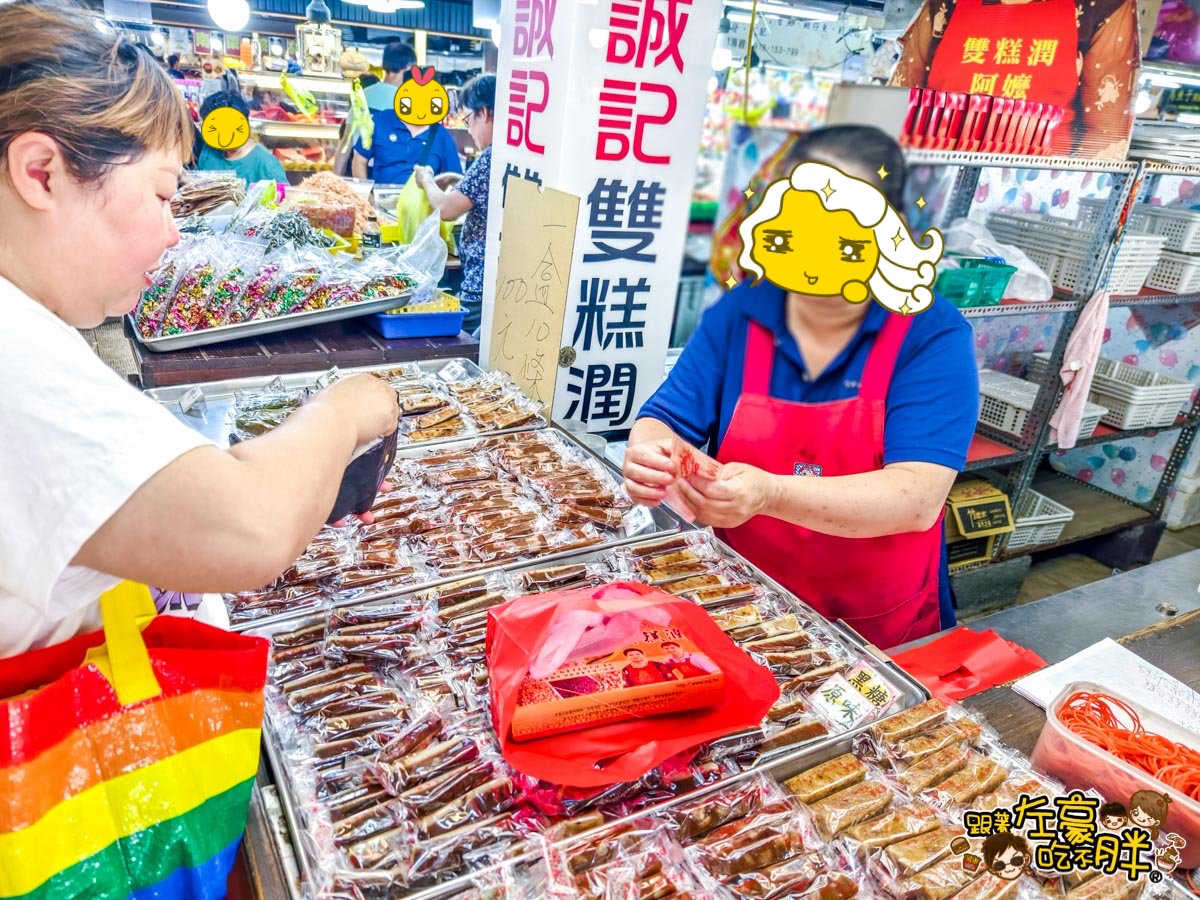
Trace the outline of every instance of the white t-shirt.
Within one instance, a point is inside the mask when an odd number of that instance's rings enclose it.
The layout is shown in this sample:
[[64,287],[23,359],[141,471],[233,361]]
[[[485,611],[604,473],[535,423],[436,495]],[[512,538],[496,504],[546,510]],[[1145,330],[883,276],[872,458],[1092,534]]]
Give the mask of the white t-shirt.
[[169,411],[140,393],[98,358],[78,332],[4,278],[0,278],[0,658],[64,640],[99,625],[97,598],[119,580],[109,575],[69,564],[87,540],[150,478],[185,452],[212,443],[176,419]]

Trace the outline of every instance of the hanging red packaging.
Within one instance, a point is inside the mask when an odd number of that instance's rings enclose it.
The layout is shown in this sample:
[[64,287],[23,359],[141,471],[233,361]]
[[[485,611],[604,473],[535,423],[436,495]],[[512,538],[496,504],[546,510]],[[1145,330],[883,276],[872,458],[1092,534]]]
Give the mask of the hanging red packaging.
[[635,780],[676,754],[716,738],[757,726],[780,693],[773,675],[730,640],[700,606],[639,583],[621,582],[522,597],[488,611],[487,649],[493,721],[504,758],[519,772],[561,785],[594,787]]

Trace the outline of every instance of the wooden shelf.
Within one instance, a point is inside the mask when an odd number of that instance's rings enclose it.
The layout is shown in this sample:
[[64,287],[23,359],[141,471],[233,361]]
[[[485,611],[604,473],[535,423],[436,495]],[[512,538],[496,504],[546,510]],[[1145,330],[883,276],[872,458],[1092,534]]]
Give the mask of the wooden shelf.
[[1063,546],[1126,529],[1130,527],[1155,521],[1157,517],[1143,509],[1120,499],[1114,495],[1092,488],[1074,479],[1052,472],[1042,471],[1035,476],[1032,489],[1070,508],[1076,514],[1071,522],[1067,524],[1058,540],[1048,544],[1024,547],[1002,554],[998,559],[1007,560]]

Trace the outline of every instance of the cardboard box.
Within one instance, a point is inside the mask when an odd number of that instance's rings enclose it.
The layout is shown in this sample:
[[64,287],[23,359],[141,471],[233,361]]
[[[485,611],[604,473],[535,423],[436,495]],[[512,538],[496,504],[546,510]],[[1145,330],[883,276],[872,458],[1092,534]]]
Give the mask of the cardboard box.
[[513,741],[529,740],[614,722],[713,706],[722,702],[724,695],[724,675],[681,628],[643,622],[639,639],[600,657],[569,658],[546,678],[524,677],[511,723]]
[[958,538],[952,541],[947,539],[947,553],[948,567],[951,572],[959,568],[990,559],[993,555],[996,536],[975,538]]
[[945,530],[948,544],[959,539],[992,537],[1013,531],[1015,526],[1008,496],[984,479],[971,478],[958,481],[949,493],[946,503]]

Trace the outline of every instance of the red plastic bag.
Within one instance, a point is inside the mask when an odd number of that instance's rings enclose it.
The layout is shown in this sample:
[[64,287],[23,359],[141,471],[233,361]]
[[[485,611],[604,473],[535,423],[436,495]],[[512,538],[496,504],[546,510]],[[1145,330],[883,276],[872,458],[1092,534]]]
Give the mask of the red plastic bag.
[[[701,607],[640,583],[618,583],[522,597],[488,611],[487,648],[493,720],[504,757],[519,772],[561,785],[595,787],[635,780],[676,754],[710,740],[758,725],[780,693],[774,677],[728,638]],[[592,726],[548,736],[514,741],[513,721],[520,702],[530,703],[530,685],[567,699],[604,691],[640,687],[655,677],[647,674],[648,668],[680,684],[692,679],[707,693],[705,706]],[[553,675],[574,664],[588,668],[588,673],[556,681]],[[587,688],[579,685],[582,676],[604,683]],[[610,660],[622,658],[635,670],[626,676],[625,667]],[[714,667],[721,675],[719,688],[713,690]],[[683,644],[683,653],[670,647],[663,651],[662,644]],[[699,652],[686,654],[689,640]]]
[[976,632],[963,626],[932,641],[904,652],[891,654],[896,663],[925,686],[935,697],[950,702],[961,700],[1043,668],[1046,664],[1036,653],[1014,642],[1006,640],[991,630]]

